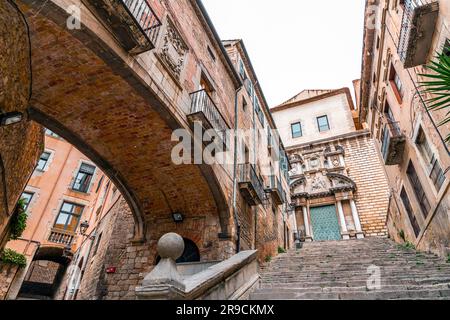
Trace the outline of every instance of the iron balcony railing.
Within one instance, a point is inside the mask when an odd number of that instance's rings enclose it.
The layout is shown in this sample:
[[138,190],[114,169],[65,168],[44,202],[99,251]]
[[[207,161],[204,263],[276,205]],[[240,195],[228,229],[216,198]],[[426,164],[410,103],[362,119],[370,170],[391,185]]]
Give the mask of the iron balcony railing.
[[228,145],[227,140],[227,131],[229,128],[225,120],[219,110],[206,90],[203,89],[198,91],[191,93],[191,105],[190,116],[199,114],[203,115],[208,124],[203,124],[203,126],[206,130],[210,128],[215,129],[219,136],[223,141],[226,147]]
[[52,229],[50,235],[48,239],[48,241],[59,244],[63,244],[67,246],[71,246],[73,242],[75,235],[73,232],[71,232],[64,230],[56,229]]
[[279,204],[281,204],[285,202],[284,195],[283,196],[284,191],[280,180],[277,176],[273,175],[271,176],[270,177],[270,181],[269,191],[273,194],[275,202]]
[[254,190],[257,197],[255,203],[261,204],[265,197],[265,191],[263,185],[261,177],[257,174],[256,170],[255,165],[247,163],[248,164],[239,164],[239,184],[250,184]]
[[102,21],[119,42],[125,50],[133,54],[137,54],[154,49],[159,32],[161,22],[150,5],[148,0],[82,0],[84,4],[90,8]]
[[406,68],[413,67],[425,63],[431,45],[435,23],[438,14],[439,6],[438,0],[405,0],[404,5],[404,9],[400,34],[399,39],[398,52],[400,59]]
[[126,5],[125,6],[130,15],[132,16],[144,35],[146,36],[147,40],[151,42],[154,47],[158,33],[159,27],[161,26],[161,22],[154,12],[147,0],[119,0]]

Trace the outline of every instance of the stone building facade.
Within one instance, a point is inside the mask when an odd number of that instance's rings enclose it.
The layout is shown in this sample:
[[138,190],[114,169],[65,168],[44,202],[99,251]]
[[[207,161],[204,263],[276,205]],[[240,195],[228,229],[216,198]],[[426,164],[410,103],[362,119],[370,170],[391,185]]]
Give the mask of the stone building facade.
[[436,54],[442,52],[445,43],[449,43],[450,35],[450,3],[446,1],[383,0],[381,1],[367,1],[361,89],[359,93],[360,105],[360,120],[370,131],[382,156],[389,182],[390,194],[390,208],[388,218],[388,229],[391,237],[400,242],[409,241],[421,250],[430,251],[445,256],[449,254],[450,224],[449,168],[450,164],[449,146],[443,139],[450,133],[450,124],[438,127],[439,123],[444,119],[446,110],[427,111],[427,100],[432,97],[423,93],[419,86],[419,82],[425,79],[420,74],[432,72],[426,66]]
[[[172,1],[168,0],[115,2],[83,0],[52,0],[43,4],[28,0],[16,1],[16,12],[24,16],[28,25],[31,45],[32,93],[26,109],[29,118],[60,136],[89,158],[111,181],[123,198],[115,201],[105,217],[91,223],[88,232],[91,236],[83,240],[70,266],[78,266],[83,275],[78,277],[75,271],[66,273],[64,283],[81,282],[79,293],[68,291],[57,293],[61,298],[132,298],[132,289],[154,265],[157,259],[155,245],[162,235],[174,230],[198,250],[198,259],[203,262],[225,260],[241,250],[258,249],[260,260],[276,255],[279,248],[292,246],[295,216],[288,213],[290,203],[287,178],[289,164],[249,57],[241,41],[221,41],[201,2],[197,0]],[[208,128],[217,134],[216,146],[224,147],[226,162],[197,162],[192,154],[183,155],[183,163],[174,163],[173,152],[182,138],[176,132],[182,129],[192,141],[199,141],[194,128],[201,125],[200,141]],[[243,134],[223,136],[224,131],[241,129]],[[101,255],[92,257],[93,248],[104,249]],[[79,14],[79,21],[72,15],[74,7]],[[67,21],[80,22],[79,27],[69,25]],[[114,287],[124,274],[120,288]],[[220,159],[221,151],[210,158]],[[111,24],[110,14],[119,24]],[[31,168],[36,162],[29,160]],[[25,74],[31,73],[22,66]]]
[[354,105],[348,87],[337,90],[305,90],[283,104],[272,109],[273,115],[279,129],[280,135],[285,144],[293,168],[290,172],[291,197],[296,209],[297,228],[303,241],[345,240],[368,237],[387,237],[386,221],[389,198],[389,189],[383,167],[374,142],[368,130],[357,130],[358,124],[354,119],[356,115]]
[[[11,249],[25,256],[27,260],[27,267],[9,272],[11,279],[7,298],[11,299],[29,294],[40,294],[32,288],[34,283],[36,288],[43,284],[53,284],[52,288],[41,294],[43,296],[53,297],[60,283],[47,280],[53,276],[53,280],[57,280],[57,272],[64,274],[73,254],[83,242],[79,227],[83,221],[89,221],[92,225],[102,214],[102,208],[104,212],[111,206],[109,198],[113,187],[109,181],[93,162],[66,141],[49,130],[46,130],[44,150],[29,181],[21,196],[25,201],[28,218],[26,228],[19,239],[10,241],[6,244],[6,248]],[[68,205],[73,205],[81,209],[70,212]],[[47,264],[55,264],[56,268],[50,269]],[[40,270],[49,271],[46,277]],[[71,218],[66,219],[69,213]]]

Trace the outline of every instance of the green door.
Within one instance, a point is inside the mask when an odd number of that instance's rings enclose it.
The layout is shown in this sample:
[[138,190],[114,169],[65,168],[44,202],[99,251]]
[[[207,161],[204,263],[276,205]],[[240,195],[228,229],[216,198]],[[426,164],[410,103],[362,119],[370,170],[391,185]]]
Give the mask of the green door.
[[341,240],[340,227],[338,221],[335,205],[330,206],[314,207],[310,209],[311,218],[313,233],[313,237],[315,241],[337,240]]

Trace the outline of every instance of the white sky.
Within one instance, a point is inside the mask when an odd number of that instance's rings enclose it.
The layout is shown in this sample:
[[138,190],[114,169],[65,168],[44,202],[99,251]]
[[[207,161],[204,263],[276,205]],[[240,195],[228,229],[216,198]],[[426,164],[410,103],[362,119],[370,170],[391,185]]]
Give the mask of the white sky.
[[360,78],[364,15],[364,0],[202,0],[219,34],[222,39],[243,39],[270,107],[280,104],[304,89],[332,89],[348,86],[353,94],[352,80]]

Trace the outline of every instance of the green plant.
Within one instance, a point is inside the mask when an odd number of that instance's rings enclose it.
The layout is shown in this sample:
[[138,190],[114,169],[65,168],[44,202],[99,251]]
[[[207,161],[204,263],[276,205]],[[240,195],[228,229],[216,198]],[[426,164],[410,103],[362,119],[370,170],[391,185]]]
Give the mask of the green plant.
[[25,256],[16,252],[16,251],[9,249],[4,249],[0,254],[0,261],[6,264],[16,265],[20,267],[20,268],[24,268],[26,266],[27,262]]
[[267,255],[265,258],[265,262],[270,262],[272,260],[272,256],[271,255]]
[[450,254],[448,254],[446,262],[449,263],[450,263]]
[[415,245],[408,241],[406,241],[406,242],[398,246],[402,249],[406,249],[406,250],[410,249],[411,250],[415,250],[415,248],[416,250]]
[[[420,81],[420,87],[424,88],[424,93],[428,93],[432,96],[424,102],[428,104],[428,110],[439,110],[450,109],[450,57],[446,53],[450,52],[450,45],[446,44],[442,53],[438,53],[436,57],[427,67],[436,73],[432,74],[419,74],[423,77],[429,79],[429,81]],[[442,126],[450,123],[450,110],[446,110],[445,118],[437,125]],[[450,142],[450,133],[446,138],[446,143]]]
[[284,248],[279,246],[278,249],[278,253],[280,254],[288,252],[284,249]]
[[16,210],[12,218],[11,219],[10,234],[10,238],[11,240],[15,240],[19,238],[23,233],[26,227],[27,215],[25,208],[25,201],[26,200],[22,199],[18,202]]
[[405,235],[404,230],[400,230],[398,234],[403,241],[406,241],[406,239]]

